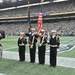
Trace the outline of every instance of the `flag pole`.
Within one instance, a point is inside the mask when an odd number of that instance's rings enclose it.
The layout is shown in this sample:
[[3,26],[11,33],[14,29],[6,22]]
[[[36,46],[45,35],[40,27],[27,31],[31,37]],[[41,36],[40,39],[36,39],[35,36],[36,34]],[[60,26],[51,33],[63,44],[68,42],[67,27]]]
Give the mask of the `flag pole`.
[[28,0],[28,24],[30,24],[30,0]]
[[41,4],[43,4],[44,0],[41,0]]
[[31,32],[31,26],[30,23],[31,25],[30,18],[30,0],[28,0],[28,32]]
[[42,14],[42,9],[43,1],[45,0],[41,0],[41,12]]

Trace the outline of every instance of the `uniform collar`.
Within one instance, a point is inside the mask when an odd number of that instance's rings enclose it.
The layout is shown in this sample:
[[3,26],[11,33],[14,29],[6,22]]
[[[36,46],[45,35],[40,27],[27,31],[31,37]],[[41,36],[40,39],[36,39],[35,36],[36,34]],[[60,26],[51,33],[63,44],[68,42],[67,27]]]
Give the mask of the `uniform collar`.
[[21,40],[23,37],[20,37]]
[[55,38],[56,36],[57,35],[52,35],[52,38]]

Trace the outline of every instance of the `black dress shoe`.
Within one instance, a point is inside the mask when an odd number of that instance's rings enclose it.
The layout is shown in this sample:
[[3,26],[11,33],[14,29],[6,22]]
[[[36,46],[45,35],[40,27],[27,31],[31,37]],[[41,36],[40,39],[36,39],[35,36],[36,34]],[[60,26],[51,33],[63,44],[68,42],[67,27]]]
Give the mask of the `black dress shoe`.
[[30,63],[34,63],[36,62],[32,62]]
[[18,60],[22,62],[26,60]]
[[44,65],[44,63],[39,63],[40,65]]
[[44,65],[44,63],[41,64]]
[[57,66],[52,66],[55,68]]
[[28,63],[34,63],[36,62],[31,62],[31,61]]

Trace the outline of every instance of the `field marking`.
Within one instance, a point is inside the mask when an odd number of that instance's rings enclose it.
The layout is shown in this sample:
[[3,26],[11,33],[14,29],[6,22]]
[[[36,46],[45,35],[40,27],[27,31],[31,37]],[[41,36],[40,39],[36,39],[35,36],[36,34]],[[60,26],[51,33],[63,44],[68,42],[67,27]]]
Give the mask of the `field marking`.
[[[65,52],[67,52],[73,50],[75,48],[75,44],[73,47],[68,50],[58,51],[58,54]],[[50,47],[46,49],[46,51],[49,50],[50,51]],[[49,53],[49,52],[45,52],[48,53]],[[38,52],[38,49],[37,50]]]
[[[74,45],[71,49],[67,50],[60,51],[57,53],[61,53],[73,50],[75,47]],[[18,48],[17,46],[15,47],[4,49],[6,51]],[[51,49],[50,48],[50,47],[46,49],[46,51]],[[38,52],[38,49],[35,50]],[[48,51],[47,53],[49,53]]]
[[[64,43],[61,42],[62,45],[61,46],[64,44],[64,45],[71,45],[71,44],[74,45],[74,46],[67,50],[66,49],[60,50],[58,51],[58,53],[63,53],[64,52],[70,51],[73,50],[75,48],[75,41],[74,40],[75,40],[75,38],[68,41],[64,41]],[[50,50],[50,47],[49,47],[46,50],[47,51],[46,53],[49,53]],[[48,51],[47,50],[48,50]]]
[[[59,66],[71,68],[75,68],[75,58],[71,58],[63,57],[57,57],[57,66]],[[3,54],[3,58],[11,59],[15,60],[19,60],[19,56],[18,52],[16,52],[4,51]],[[48,54],[47,56],[46,54],[45,59],[45,64],[50,65],[49,61],[51,61],[47,59],[50,59]],[[28,53],[26,53],[26,61],[29,62],[30,60],[30,54]],[[38,54],[36,54],[36,63],[38,63]]]
[[[9,50],[12,49],[10,50],[18,48],[18,46],[14,46],[16,47],[7,48],[2,50]],[[28,44],[25,46],[28,47],[30,45]]]
[[[69,39],[69,41],[64,41],[63,45],[64,44],[65,46],[65,43],[68,45],[72,43],[73,45],[73,41],[75,43],[74,39]],[[61,50],[57,53],[61,53],[65,52],[70,51],[75,48],[75,44],[73,47],[68,50],[62,50],[61,52]],[[10,48],[4,49],[4,50],[8,51],[6,50],[10,50],[18,48],[18,46],[14,46],[16,47],[12,47]],[[47,47],[46,50],[46,53],[50,53],[48,52],[50,51],[47,52],[47,50],[51,49],[49,48],[51,47]],[[38,48],[36,50],[38,53]],[[26,46],[28,47],[28,43]],[[62,43],[62,42],[61,41],[61,43]],[[38,43],[37,42],[37,44],[38,44]]]
[[73,39],[67,42],[69,42],[67,45],[73,44],[72,45],[74,44],[74,46],[68,50],[65,50],[57,53],[61,53],[73,50],[75,47],[75,40],[74,42],[75,39]]
[[[15,49],[19,47],[17,46],[13,47],[4,49],[2,50],[6,50]],[[27,44],[26,46],[28,46]]]
[[65,52],[71,51],[75,48],[75,44],[71,49],[58,52],[58,54]]
[[0,73],[0,75],[5,75],[7,74]]
[[3,49],[4,50],[10,50],[18,48],[16,45],[15,47]]

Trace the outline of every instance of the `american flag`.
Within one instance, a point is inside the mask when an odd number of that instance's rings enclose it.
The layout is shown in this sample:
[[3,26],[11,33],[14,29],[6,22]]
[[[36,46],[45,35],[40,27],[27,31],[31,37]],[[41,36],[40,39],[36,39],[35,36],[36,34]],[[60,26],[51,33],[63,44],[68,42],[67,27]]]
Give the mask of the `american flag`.
[[44,0],[41,0],[41,4],[40,13],[38,15],[38,33],[39,35],[42,28],[42,24],[43,22],[42,17],[43,13],[42,15],[42,9],[43,5],[42,4]]
[[41,6],[40,11],[38,15],[38,33],[39,35],[42,28],[42,22],[43,24],[42,17],[42,7],[43,5],[42,4],[44,0],[41,0]]
[[38,18],[38,33],[39,35],[42,28],[42,13],[39,13]]

